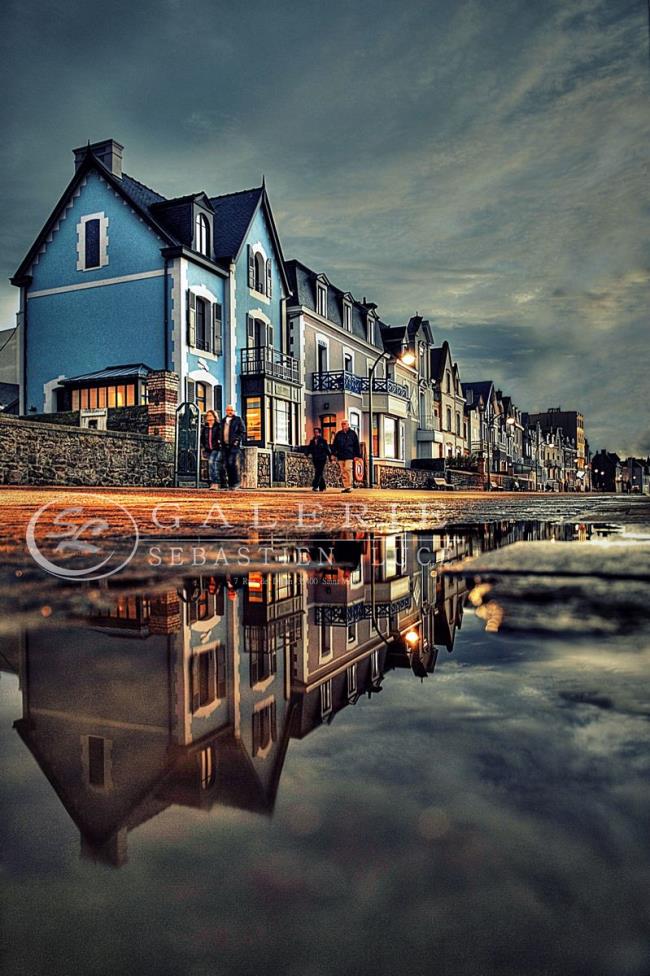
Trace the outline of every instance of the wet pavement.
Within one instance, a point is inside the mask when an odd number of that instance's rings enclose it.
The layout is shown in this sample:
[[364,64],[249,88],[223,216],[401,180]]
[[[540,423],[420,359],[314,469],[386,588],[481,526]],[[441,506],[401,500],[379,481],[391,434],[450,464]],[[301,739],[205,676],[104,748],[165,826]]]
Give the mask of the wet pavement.
[[[59,560],[60,578],[43,571],[19,537],[48,492],[12,504],[0,598],[0,747],[4,820],[3,973],[32,976],[142,974],[420,974],[434,969],[446,976],[649,976],[648,888],[650,589],[649,505],[640,499],[448,496],[430,501],[439,516],[422,525],[421,499],[407,497],[396,519],[384,494],[372,507],[372,527],[340,526],[333,499],[324,525],[293,532],[287,513],[299,492],[263,504],[265,517],[281,512],[280,527],[245,523],[246,502],[237,495],[229,510],[231,529],[195,532],[204,499],[187,501],[188,525],[146,532],[146,496],[125,504],[140,533],[129,564],[107,576],[78,581],[65,574],[96,561],[69,531],[64,554],[35,531],[36,552]],[[111,570],[130,552],[127,520],[116,526],[105,511],[115,549],[100,553]]]

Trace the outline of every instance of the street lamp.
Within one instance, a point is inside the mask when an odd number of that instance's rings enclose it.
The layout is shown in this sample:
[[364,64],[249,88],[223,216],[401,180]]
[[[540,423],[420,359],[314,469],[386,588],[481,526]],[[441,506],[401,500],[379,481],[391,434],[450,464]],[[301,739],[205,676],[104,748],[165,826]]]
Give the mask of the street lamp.
[[420,637],[418,631],[414,629],[411,629],[405,634],[404,639],[407,645],[412,649],[416,647],[420,640]]
[[[374,487],[374,464],[373,441],[373,385],[375,372],[377,367],[382,360],[390,361],[392,354],[382,351],[378,355],[368,372],[369,385],[368,389],[369,395],[368,401],[369,415],[369,438],[368,461],[368,483],[370,488]],[[412,366],[416,363],[416,358],[413,352],[407,349],[403,351],[398,358],[405,366]]]

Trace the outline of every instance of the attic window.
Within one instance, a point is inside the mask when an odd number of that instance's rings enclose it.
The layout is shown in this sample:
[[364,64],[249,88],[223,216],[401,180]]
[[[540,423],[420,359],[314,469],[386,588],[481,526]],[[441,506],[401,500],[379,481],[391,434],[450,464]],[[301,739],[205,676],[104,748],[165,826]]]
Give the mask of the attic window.
[[367,320],[367,341],[374,345],[375,343],[375,321],[373,316],[369,314]]
[[317,285],[317,313],[323,317],[327,317],[327,286],[319,282]]
[[352,330],[352,307],[348,301],[343,301],[343,325],[346,331],[351,332]]
[[108,264],[108,219],[103,212],[83,216],[77,226],[77,271],[84,271],[93,270],[103,267]]
[[210,252],[210,228],[208,218],[203,214],[199,213],[196,217],[195,222],[195,250],[202,255],[209,256]]

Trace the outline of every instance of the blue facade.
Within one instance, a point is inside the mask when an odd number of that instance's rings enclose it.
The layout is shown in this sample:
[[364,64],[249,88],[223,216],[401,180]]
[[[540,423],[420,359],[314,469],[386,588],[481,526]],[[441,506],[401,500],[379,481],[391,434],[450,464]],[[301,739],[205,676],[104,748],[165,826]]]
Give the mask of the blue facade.
[[[154,370],[171,369],[179,374],[181,399],[192,398],[203,408],[222,407],[230,400],[243,413],[245,396],[257,395],[256,408],[265,418],[264,434],[253,441],[266,444],[276,430],[285,432],[279,443],[288,444],[286,408],[275,401],[291,401],[291,438],[296,432],[297,379],[290,391],[280,385],[273,352],[283,348],[283,302],[288,292],[283,257],[264,186],[211,199],[202,192],[169,200],[121,171],[121,146],[112,140],[75,150],[76,171],[67,191],[12,280],[22,288],[23,326],[20,330],[24,376],[22,412],[51,411],[72,402],[71,388],[89,389],[75,402],[100,403],[89,374],[114,366],[144,364]],[[252,254],[264,263],[255,288],[249,283],[249,261]],[[245,381],[242,376],[241,351],[253,345],[263,349],[250,355]],[[82,382],[61,386],[62,381],[82,376]]]
[[[27,290],[26,392],[25,413],[32,407],[42,411],[44,404],[44,386],[60,376],[70,377],[116,364],[142,362],[156,369],[164,368],[167,354],[165,333],[164,262],[161,253],[162,241],[111,188],[98,174],[91,172],[69,209],[65,210],[51,240],[32,267],[32,281]],[[77,271],[77,226],[84,215],[102,213],[108,218],[107,265],[93,270]],[[74,286],[157,271],[156,277],[79,289]],[[34,293],[71,287],[75,290],[31,297]]]

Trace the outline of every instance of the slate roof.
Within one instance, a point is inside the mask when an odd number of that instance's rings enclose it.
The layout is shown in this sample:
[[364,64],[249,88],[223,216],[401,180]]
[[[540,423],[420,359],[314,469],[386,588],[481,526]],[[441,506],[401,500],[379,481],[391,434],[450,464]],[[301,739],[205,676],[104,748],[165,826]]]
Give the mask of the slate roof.
[[147,378],[153,370],[145,364],[141,363],[136,364],[127,364],[107,367],[101,370],[73,377],[67,378],[61,381],[62,386],[78,382],[115,379],[138,378]]
[[214,224],[214,246],[216,257],[220,259],[235,257],[238,253],[245,235],[263,192],[263,186],[210,198],[210,203],[215,213],[216,217]]
[[151,205],[165,201],[165,197],[123,172],[121,184],[124,190],[129,197],[139,206],[144,209],[148,209]]
[[[343,296],[351,297],[352,319],[352,335],[365,340],[366,336],[366,312],[371,306],[355,300],[349,291],[345,291],[335,286],[326,275],[328,292],[327,291],[328,303],[327,318],[336,325],[343,327]],[[285,262],[285,268],[292,295],[290,303],[300,305],[315,311],[316,307],[316,283],[319,273],[315,271],[296,259]],[[378,336],[383,335],[388,326],[378,320],[379,328]],[[382,347],[375,342],[378,349]]]
[[[492,380],[480,380],[475,383],[462,383],[460,384],[470,406],[474,401],[482,397],[484,404],[488,402],[492,391],[494,387]],[[471,393],[474,395],[470,398],[467,393]]]

